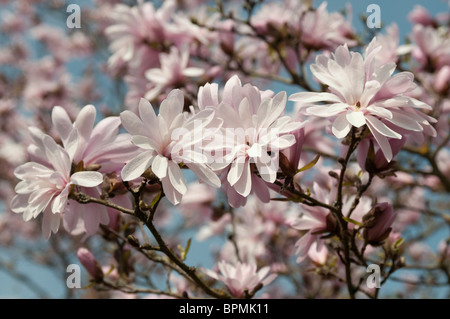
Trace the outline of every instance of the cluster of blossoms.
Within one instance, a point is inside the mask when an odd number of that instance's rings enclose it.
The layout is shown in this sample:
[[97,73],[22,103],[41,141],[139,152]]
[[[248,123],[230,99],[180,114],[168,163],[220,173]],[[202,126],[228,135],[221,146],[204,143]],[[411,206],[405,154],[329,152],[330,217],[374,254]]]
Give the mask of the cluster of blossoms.
[[[269,297],[285,297],[274,285],[276,278],[300,275],[306,291],[316,291],[321,298],[348,285],[350,297],[358,291],[371,297],[371,293],[352,285],[351,275],[381,251],[391,266],[388,276],[405,263],[401,256],[402,231],[418,222],[423,211],[437,216],[425,201],[425,191],[449,192],[447,152],[450,104],[450,50],[448,14],[434,18],[418,5],[409,16],[414,25],[409,45],[400,45],[398,25],[388,26],[386,34],[378,34],[363,46],[351,23],[351,13],[328,12],[326,1],[314,9],[308,1],[287,0],[265,3],[255,12],[256,1],[245,1],[249,20],[236,19],[241,7],[232,1],[227,11],[222,4],[211,14],[201,2],[166,1],[158,8],[150,2],[139,1],[132,6],[114,1],[95,1],[100,10],[90,13],[110,53],[102,71],[126,86],[119,109],[89,104],[98,99],[92,70],[86,69],[81,83],[74,89],[66,63],[73,57],[88,57],[96,48],[84,32],[75,32],[68,37],[44,24],[32,29],[31,36],[44,44],[50,54],[37,62],[29,62],[27,50],[18,44],[0,51],[0,67],[7,64],[25,72],[27,81],[13,80],[22,91],[18,97],[0,76],[0,162],[7,169],[0,175],[1,195],[10,210],[28,222],[39,218],[43,237],[68,235],[83,244],[76,254],[97,285],[126,291],[143,261],[166,265],[147,250],[163,253],[182,277],[166,276],[173,288],[159,294],[178,297],[203,293],[215,297],[251,298],[264,286]],[[185,263],[192,239],[184,249],[180,238],[163,238],[158,229],[171,224],[177,212],[184,219],[180,229],[194,229],[197,243],[221,236],[226,241],[214,254],[217,260],[214,270],[201,267],[194,271]],[[98,237],[117,245],[112,258],[103,263],[85,247]],[[26,26],[9,15],[0,27],[10,34],[22,33]],[[267,89],[267,79],[298,86],[292,93]],[[17,221],[0,219],[0,241],[11,242],[13,227],[8,231],[7,223],[17,225]],[[404,150],[422,158],[426,164],[402,166]],[[15,9],[34,19],[38,14],[25,4],[17,4]],[[35,118],[23,118],[15,109],[19,105],[28,111],[37,110]],[[309,262],[317,271],[302,273],[298,264]],[[334,279],[317,287],[313,275]],[[219,281],[228,289],[215,291],[212,287]],[[440,255],[447,256],[448,245],[442,244]],[[148,229],[159,246],[148,242]],[[304,65],[308,64],[313,78],[308,79]],[[13,152],[19,155],[13,160],[4,154]],[[160,274],[161,270],[152,266],[148,272]],[[98,14],[101,10],[112,12],[108,17]],[[114,270],[100,264],[117,264]],[[404,200],[413,193],[414,200]],[[445,267],[445,257],[439,267]]]

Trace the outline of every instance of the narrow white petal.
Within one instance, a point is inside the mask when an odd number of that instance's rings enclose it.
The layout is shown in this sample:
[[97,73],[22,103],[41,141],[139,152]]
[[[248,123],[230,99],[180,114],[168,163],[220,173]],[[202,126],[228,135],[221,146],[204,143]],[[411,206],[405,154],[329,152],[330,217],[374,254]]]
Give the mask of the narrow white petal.
[[130,111],[122,111],[120,115],[121,122],[123,126],[130,134],[135,135],[141,135],[146,136],[146,130],[140,118],[134,113]]
[[151,151],[145,151],[135,157],[126,164],[122,170],[121,176],[124,181],[129,181],[137,178],[142,175],[145,171],[151,165],[153,158]]
[[90,171],[83,171],[81,172],[77,172],[73,174],[70,178],[71,182],[76,185],[87,187],[93,187],[98,185],[102,183],[103,181],[103,176],[100,172]]
[[395,138],[397,139],[401,139],[402,137],[400,134],[394,131],[387,126],[382,122],[376,118],[370,115],[366,115],[366,121],[370,123],[372,128],[373,128],[379,133],[387,137]]
[[243,171],[240,177],[234,185],[235,190],[241,195],[245,197],[247,197],[250,193],[252,184],[251,181],[251,173],[250,164],[248,160],[243,164]]
[[337,115],[343,112],[349,107],[348,104],[342,103],[335,103],[337,104],[325,105],[321,105],[317,106],[309,107],[306,112],[311,115],[322,117],[329,117]]
[[245,163],[245,158],[243,157],[238,157],[231,165],[230,169],[227,176],[227,179],[231,186],[233,186],[240,178],[243,172]]
[[217,188],[221,186],[221,182],[218,176],[209,168],[205,165],[197,164],[189,164],[188,166],[200,180],[212,186]]
[[346,114],[346,118],[349,123],[356,127],[360,127],[366,124],[365,118],[363,113],[359,111],[350,111]]
[[338,138],[342,138],[346,137],[349,132],[351,128],[351,126],[346,117],[346,114],[342,114],[337,117],[333,123],[332,127],[332,131],[334,135]]
[[139,135],[134,135],[131,140],[133,144],[139,147],[140,148],[147,150],[156,150],[158,149],[158,145],[155,141],[148,137]]
[[187,190],[186,182],[181,170],[177,163],[173,162],[174,161],[169,161],[168,164],[168,175],[170,182],[177,191],[181,194],[185,194]]
[[383,135],[378,132],[372,125],[368,120],[367,124],[374,137],[376,141],[380,147],[387,161],[389,162],[392,160],[393,156],[392,150],[389,143],[388,139]]
[[191,77],[196,77],[200,76],[204,74],[204,70],[200,68],[193,67],[189,67],[185,69],[184,68],[183,72],[182,72],[184,76]]
[[299,102],[303,104],[318,102],[342,102],[338,96],[331,93],[323,92],[313,93],[315,92],[298,92],[300,93],[295,93],[289,96],[289,100],[292,101]]
[[151,166],[153,172],[157,177],[161,179],[165,177],[167,175],[168,163],[168,159],[165,157],[158,154],[154,159]]

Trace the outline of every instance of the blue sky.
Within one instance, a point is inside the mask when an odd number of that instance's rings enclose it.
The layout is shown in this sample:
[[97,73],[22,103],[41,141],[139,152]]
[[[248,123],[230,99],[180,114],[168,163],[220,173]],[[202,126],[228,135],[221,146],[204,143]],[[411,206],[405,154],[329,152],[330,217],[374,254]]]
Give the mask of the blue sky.
[[[449,12],[449,5],[448,1],[438,0],[424,1],[396,0],[360,0],[356,1],[340,0],[329,0],[327,6],[329,11],[339,10],[345,8],[346,4],[351,4],[353,12],[353,21],[356,28],[361,28],[362,24],[359,20],[359,16],[363,14],[367,14],[367,7],[371,4],[377,4],[381,10],[381,19],[385,26],[394,22],[398,24],[400,32],[400,36],[402,43],[405,36],[408,35],[411,29],[411,24],[408,20],[407,15],[413,9],[415,5],[419,4],[427,8],[432,15],[441,12]],[[64,283],[61,279],[64,273],[56,274],[46,269],[34,266],[26,260],[26,255],[18,265],[18,271],[24,272],[47,291],[50,297],[63,297],[64,287]],[[7,276],[4,272],[0,270],[0,298],[35,298],[35,294],[22,286],[20,282]],[[194,263],[198,256],[191,254],[189,262]],[[0,260],[5,260],[2,250],[0,246]],[[316,1],[313,1],[317,7],[322,1]],[[277,85],[274,90],[278,90]],[[60,270],[64,272],[64,268]]]

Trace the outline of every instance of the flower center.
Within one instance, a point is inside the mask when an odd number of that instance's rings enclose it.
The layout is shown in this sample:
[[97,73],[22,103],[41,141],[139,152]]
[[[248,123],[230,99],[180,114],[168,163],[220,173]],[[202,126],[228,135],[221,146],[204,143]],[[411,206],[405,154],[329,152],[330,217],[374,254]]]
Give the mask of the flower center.
[[355,110],[358,111],[359,111],[360,107],[361,109],[361,105],[360,101],[358,101],[355,106]]

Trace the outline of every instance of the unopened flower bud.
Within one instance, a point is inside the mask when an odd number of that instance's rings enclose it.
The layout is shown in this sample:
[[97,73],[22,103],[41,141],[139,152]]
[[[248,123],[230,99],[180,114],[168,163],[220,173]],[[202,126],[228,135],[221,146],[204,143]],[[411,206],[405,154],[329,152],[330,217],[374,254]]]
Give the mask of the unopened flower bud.
[[445,92],[449,89],[450,85],[450,66],[446,65],[441,68],[437,73],[434,83],[434,87],[437,92]]
[[432,17],[427,10],[423,7],[419,5],[416,5],[413,10],[412,10],[408,16],[409,20],[414,23],[419,24],[426,26],[430,26],[434,24],[434,21]]
[[103,280],[104,275],[102,269],[97,261],[91,252],[87,249],[83,247],[80,247],[77,252],[77,256],[79,260],[84,267],[93,278],[95,281],[99,282]]
[[388,203],[384,202],[385,203],[380,203],[375,206],[365,215],[364,215],[362,220],[365,229],[363,234],[366,241],[371,245],[376,246],[382,244],[392,230],[391,226],[396,216],[392,206]]

